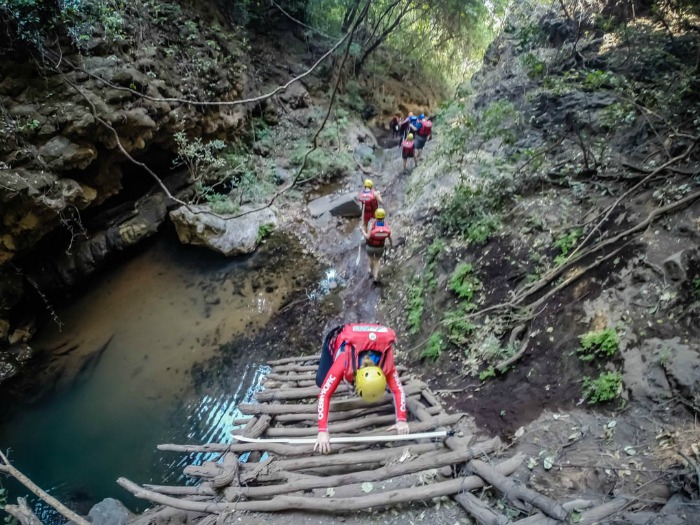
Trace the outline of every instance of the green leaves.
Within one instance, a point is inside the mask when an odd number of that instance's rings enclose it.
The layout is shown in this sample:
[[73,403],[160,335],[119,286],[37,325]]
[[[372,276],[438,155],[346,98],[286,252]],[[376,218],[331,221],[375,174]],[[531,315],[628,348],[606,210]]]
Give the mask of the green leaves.
[[594,380],[589,377],[584,377],[583,382],[583,394],[589,405],[610,401],[618,397],[622,390],[622,375],[618,372],[608,372],[606,373],[601,373],[598,378]]
[[612,357],[618,352],[619,344],[617,333],[614,328],[607,328],[603,330],[589,332],[579,337],[581,345],[577,351],[581,360],[588,362],[593,360],[598,357]]
[[481,289],[482,285],[478,278],[473,273],[473,268],[471,264],[467,263],[461,263],[454,271],[449,283],[450,289],[457,294],[460,299],[464,299],[468,302],[471,301],[477,291]]
[[442,352],[445,348],[445,344],[442,335],[438,332],[434,332],[429,338],[426,346],[421,353],[420,356],[423,359],[429,359],[434,361],[438,359]]

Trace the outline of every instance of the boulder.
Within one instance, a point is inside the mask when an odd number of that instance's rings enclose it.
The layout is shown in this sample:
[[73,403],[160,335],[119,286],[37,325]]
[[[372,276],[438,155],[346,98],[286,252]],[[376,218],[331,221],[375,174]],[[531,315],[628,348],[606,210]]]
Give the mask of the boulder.
[[307,91],[299,81],[293,83],[285,90],[278,95],[279,100],[292,109],[300,109],[309,107],[310,97]]
[[93,525],[125,525],[133,518],[133,514],[118,500],[111,498],[107,498],[92,507],[89,512],[88,515]]
[[[257,246],[259,230],[263,225],[272,225],[276,227],[278,223],[276,215],[273,209],[268,207],[242,216],[214,214],[207,205],[182,206],[170,212],[170,218],[175,227],[181,243],[207,247],[228,256],[242,255],[253,252]],[[241,213],[253,208],[243,207]]]
[[318,217],[327,212],[334,216],[351,217],[359,217],[361,214],[361,206],[357,199],[357,192],[350,192],[352,193],[337,194],[321,197],[312,201],[308,204],[309,214],[313,217]]
[[56,136],[39,148],[38,153],[39,155],[49,168],[60,170],[67,170],[75,168],[80,169],[85,169],[97,156],[97,152],[95,146],[91,144],[77,144],[70,141],[67,137],[61,136]]
[[684,282],[688,279],[688,272],[693,265],[697,264],[698,260],[698,256],[696,250],[685,249],[673,254],[663,261],[663,268],[667,276],[671,281]]
[[367,166],[371,164],[374,157],[374,149],[370,146],[369,146],[363,144],[358,146],[354,150],[354,154],[357,159],[361,162],[363,166]]

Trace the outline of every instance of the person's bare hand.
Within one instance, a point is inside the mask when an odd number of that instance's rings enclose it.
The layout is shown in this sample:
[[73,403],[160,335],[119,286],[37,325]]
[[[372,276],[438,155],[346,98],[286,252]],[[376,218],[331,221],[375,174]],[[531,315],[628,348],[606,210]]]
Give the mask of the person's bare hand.
[[325,431],[323,432],[319,432],[313,450],[319,452],[323,454],[327,454],[331,452],[330,441],[330,437],[329,432]]
[[403,421],[398,421],[395,425],[391,426],[388,430],[390,431],[392,430],[396,430],[398,435],[405,435],[410,433],[409,425],[407,422]]

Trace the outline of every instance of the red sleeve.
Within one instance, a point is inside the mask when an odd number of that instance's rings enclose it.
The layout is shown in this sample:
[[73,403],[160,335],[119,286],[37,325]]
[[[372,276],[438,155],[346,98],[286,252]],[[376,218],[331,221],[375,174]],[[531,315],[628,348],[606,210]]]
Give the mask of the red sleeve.
[[330,401],[333,394],[337,388],[342,378],[345,369],[347,356],[344,354],[334,361],[322,384],[318,399],[317,411],[318,417],[318,428],[319,432],[328,431],[328,418]]
[[387,383],[394,396],[395,411],[397,421],[407,421],[406,398],[405,393],[399,377],[399,374],[395,367],[393,355],[393,351],[389,350],[386,359],[383,370],[387,378]]

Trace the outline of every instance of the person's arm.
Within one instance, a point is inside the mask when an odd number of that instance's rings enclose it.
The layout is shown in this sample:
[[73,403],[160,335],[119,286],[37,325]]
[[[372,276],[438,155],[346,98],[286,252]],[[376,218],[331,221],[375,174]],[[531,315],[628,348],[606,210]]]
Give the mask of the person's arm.
[[388,430],[397,430],[397,434],[408,434],[410,430],[407,421],[407,413],[405,392],[401,383],[398,372],[395,367],[393,359],[393,351],[389,350],[390,354],[386,356],[387,373],[387,384],[393,395],[394,399],[396,417],[397,423]]
[[379,191],[375,191],[374,194],[376,199],[379,204],[383,204],[383,199],[382,201],[381,195]]
[[318,417],[318,436],[313,450],[326,454],[330,452],[330,436],[328,430],[328,418],[330,402],[332,396],[340,382],[345,369],[346,356],[342,356],[335,360],[322,384],[318,399],[317,411]]

